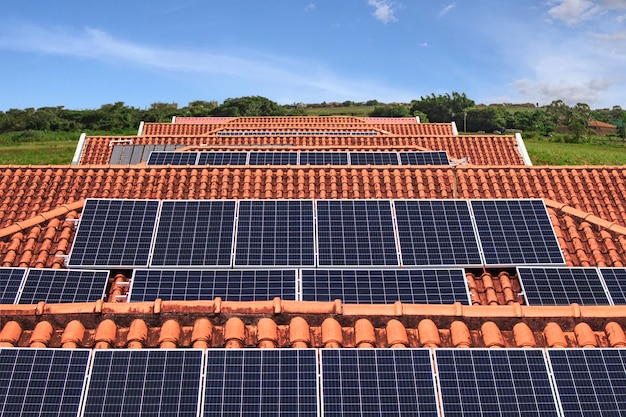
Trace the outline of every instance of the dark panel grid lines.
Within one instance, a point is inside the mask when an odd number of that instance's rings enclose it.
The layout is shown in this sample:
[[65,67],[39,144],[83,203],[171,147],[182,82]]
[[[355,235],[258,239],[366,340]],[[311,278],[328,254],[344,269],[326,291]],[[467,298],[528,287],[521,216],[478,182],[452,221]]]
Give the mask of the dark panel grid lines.
[[0,415],[8,417],[15,416],[76,417],[79,411],[84,382],[90,354],[90,350],[29,349],[0,349]]
[[192,152],[156,151],[152,151],[147,161],[147,165],[177,165],[181,166],[190,165],[196,165],[198,157],[198,152]]
[[413,270],[409,269],[395,270],[369,270],[365,269],[351,270],[338,269],[332,270],[302,270],[302,295],[303,301],[332,301],[340,298],[344,303],[391,304],[397,301],[414,304],[451,304],[458,302],[465,305],[469,305],[469,298],[464,271],[460,269]]
[[46,269],[29,269],[18,299],[18,304],[36,304],[40,302],[53,303],[63,303],[92,302],[103,299],[109,276],[109,271]]
[[596,268],[559,268],[537,267],[518,267],[518,274],[528,305],[568,305],[575,303],[582,305],[609,305],[610,303],[600,277]]
[[150,249],[160,201],[154,200],[89,199],[85,203],[72,247],[67,266],[74,267],[88,266],[111,267],[139,267],[148,265]]
[[394,203],[403,265],[427,266],[432,265],[449,265],[478,266],[483,264],[467,201],[463,200],[395,200]]
[[204,401],[204,416],[299,416],[318,417],[317,351],[312,349],[232,350],[209,349],[207,353]]
[[626,349],[565,349],[561,350],[549,349],[548,353],[561,405],[565,416],[593,417],[598,416],[626,416]]
[[96,350],[94,355],[84,409],[83,417],[102,417],[107,416],[128,417],[153,417],[164,416],[195,417],[199,410],[203,352],[199,350],[165,350]]
[[293,152],[284,151],[280,152],[249,152],[249,165],[297,165],[298,159],[298,152]]
[[318,152],[299,152],[299,165],[329,165],[348,165],[348,152],[324,152],[320,151]]
[[402,165],[451,165],[446,151],[433,151],[431,152],[425,151],[421,152],[399,152],[400,161]]
[[438,412],[430,351],[426,349],[326,349],[321,351],[322,381],[323,391],[322,400],[324,417],[336,416],[438,416]]
[[532,265],[552,264],[565,265],[564,258],[543,200],[470,200],[475,221],[486,264],[496,266],[506,266],[523,264]]
[[11,304],[15,303],[18,292],[22,284],[23,279],[26,273],[27,269],[23,268],[10,268],[2,267],[0,270],[0,304]]
[[195,201],[181,200],[179,201],[163,201],[151,261],[151,266],[229,266],[231,262],[232,246],[235,217],[235,201],[211,200]]
[[318,254],[320,266],[399,266],[398,257],[390,204],[390,200],[317,200],[317,218]]
[[313,200],[264,200],[260,201],[242,200],[239,205],[235,257],[234,266],[315,266],[315,259]]
[[212,165],[216,166],[237,165],[246,165],[248,153],[246,152],[200,152],[197,165]]
[[349,152],[350,160],[350,165],[399,165],[398,153],[394,152]]
[[626,268],[600,268],[599,270],[605,283],[614,305],[626,305]]
[[444,414],[446,417],[457,416],[547,416],[558,416],[556,402],[542,350],[504,349],[497,350],[475,349],[437,349],[435,353],[437,371]]
[[278,297],[285,300],[296,300],[296,270],[275,269],[266,270],[159,270],[135,270],[131,286],[129,301],[134,302],[153,301],[159,298],[165,300],[209,300],[219,297],[228,301],[268,301]]

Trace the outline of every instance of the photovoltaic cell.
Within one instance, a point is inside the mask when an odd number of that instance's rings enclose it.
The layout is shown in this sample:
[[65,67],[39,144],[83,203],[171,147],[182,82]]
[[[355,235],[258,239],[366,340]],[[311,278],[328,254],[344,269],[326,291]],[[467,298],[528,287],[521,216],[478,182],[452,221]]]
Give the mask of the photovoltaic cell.
[[469,301],[468,291],[465,282],[465,275],[463,269],[443,270],[412,270],[408,269],[396,270],[345,270],[341,269],[331,270],[302,270],[302,297],[304,301],[332,301],[340,298],[344,303],[389,304],[398,301],[415,304],[452,304],[456,302],[468,305]]
[[350,160],[350,165],[399,165],[398,153],[394,152],[349,152]]
[[561,405],[565,416],[626,416],[626,350],[622,349],[549,349],[548,353]]
[[93,302],[103,298],[109,275],[109,271],[78,270],[46,269],[29,269],[24,281],[23,287],[18,299],[18,304],[36,304],[42,301],[49,303],[62,303]]
[[488,265],[550,264],[565,264],[564,258],[555,235],[552,225],[543,200],[474,200],[470,201],[486,263]]
[[232,165],[246,165],[248,153],[246,152],[200,152],[198,161],[197,165],[215,165],[219,166]]
[[348,165],[348,152],[319,152],[300,152],[299,157],[300,158],[299,163],[301,165],[328,165],[326,164],[335,165]]
[[321,353],[322,379],[323,392],[322,399],[324,416],[438,416],[438,411],[430,352],[426,349],[324,349]]
[[78,415],[86,372],[90,354],[90,350],[28,349],[12,348],[0,350],[0,415],[7,416],[74,417]]
[[153,301],[159,298],[165,300],[208,300],[220,297],[228,301],[267,301],[277,297],[287,300],[296,300],[296,270],[162,270],[135,270],[130,295],[130,302]]
[[307,200],[265,200],[261,201],[241,200],[239,206],[235,258],[235,266],[259,266],[263,265],[274,266],[315,266],[313,201]]
[[597,270],[593,268],[570,268],[518,267],[518,276],[522,284],[527,303],[531,305],[568,305],[575,303],[582,305],[609,305],[610,303]]
[[402,265],[483,265],[467,201],[461,200],[394,200],[394,204],[397,222],[402,260]]
[[297,165],[298,159],[298,152],[279,151],[281,152],[267,152],[250,152],[249,157],[249,165]]
[[153,200],[88,199],[84,206],[69,258],[68,265],[72,267],[90,266],[111,267],[124,267],[147,266],[150,250],[151,242],[158,211],[159,201]]
[[198,152],[185,152],[163,151],[152,151],[147,161],[147,165],[196,165],[197,160],[198,156]]
[[317,352],[312,349],[223,350],[211,349],[207,351],[204,403],[204,416],[318,416]]
[[18,292],[27,270],[24,268],[0,268],[0,304],[11,304],[15,303]]
[[147,350],[118,350],[95,350],[84,409],[83,417],[120,416],[147,417],[164,416],[195,417],[199,409],[203,351],[199,350]]
[[539,349],[502,349],[496,350],[474,349],[435,349],[436,363],[442,404],[445,416],[558,416],[557,407],[551,385],[543,352]]
[[433,151],[431,152],[425,151],[423,152],[399,152],[400,161],[402,165],[451,165],[446,151]]
[[319,266],[367,266],[398,265],[398,259],[390,204],[390,200],[317,200],[318,251]]
[[230,265],[231,261],[232,245],[235,217],[235,201],[205,200],[198,201],[179,200],[175,201],[163,201],[154,246],[151,262],[151,266],[205,266]]
[[605,283],[614,305],[626,305],[626,268],[599,268],[600,272]]

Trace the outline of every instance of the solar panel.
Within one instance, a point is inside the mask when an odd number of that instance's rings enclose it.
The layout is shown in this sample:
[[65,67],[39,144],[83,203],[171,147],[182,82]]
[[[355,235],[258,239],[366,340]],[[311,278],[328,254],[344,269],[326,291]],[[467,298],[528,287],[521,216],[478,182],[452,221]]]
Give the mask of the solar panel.
[[389,304],[398,301],[415,304],[452,304],[456,301],[469,306],[469,296],[463,269],[442,270],[412,270],[408,269],[396,270],[302,270],[302,297],[304,301],[332,301],[339,298],[345,303]]
[[547,264],[565,264],[564,258],[559,245],[543,200],[470,200],[486,264],[491,265]]
[[426,349],[323,349],[321,353],[322,379],[323,392],[322,394],[323,416],[438,416],[438,410],[430,352]]
[[280,152],[250,152],[249,157],[249,165],[297,165],[298,159],[298,153],[296,152],[278,151]]
[[267,200],[259,201],[241,200],[239,206],[235,258],[234,265],[239,266],[257,266],[261,265],[276,266],[315,266],[314,227],[313,202],[309,200]]
[[626,350],[622,349],[549,349],[548,354],[561,405],[565,416],[626,416]]
[[316,201],[317,215],[318,253],[320,266],[366,266],[399,265],[390,204],[390,200],[320,200]]
[[596,268],[557,268],[535,267],[518,267],[518,274],[528,305],[568,305],[574,303],[582,305],[609,305],[610,303]]
[[74,417],[78,415],[86,372],[90,354],[89,350],[30,349],[12,348],[0,350],[0,416],[8,416]]
[[311,349],[241,350],[225,350],[209,349],[207,353],[204,401],[204,416],[213,416],[318,416],[317,352]]
[[197,165],[246,165],[248,153],[246,152],[200,152],[198,161]]
[[185,152],[163,151],[152,151],[147,161],[147,165],[196,165],[198,157],[198,152]]
[[196,417],[199,409],[203,352],[199,350],[155,350],[144,349],[140,350],[95,350],[84,408],[84,417],[116,416],[163,416]]
[[489,350],[483,349],[435,349],[436,365],[444,414],[450,416],[558,416],[557,407],[542,350],[508,349]]
[[349,152],[350,160],[350,165],[399,165],[398,153],[394,152]]
[[222,200],[206,200],[198,201],[178,200],[176,201],[163,201],[154,246],[151,262],[151,266],[187,266],[230,265],[231,259],[235,217],[235,202]]
[[614,305],[626,305],[626,268],[600,268],[599,270],[605,283]]
[[403,165],[451,165],[446,151],[434,151],[430,152],[426,151],[420,152],[399,152],[400,162]]
[[165,300],[208,300],[220,297],[229,301],[247,301],[272,300],[275,296],[287,300],[296,300],[296,270],[212,270],[135,270],[131,287],[129,300],[133,302],[146,301],[153,301],[159,298]]
[[299,163],[301,165],[328,165],[326,164],[335,165],[348,165],[348,152],[321,152],[300,152],[299,157],[300,158]]
[[109,271],[78,270],[44,269],[29,269],[24,281],[22,289],[18,298],[18,304],[36,304],[42,301],[49,303],[63,303],[92,302],[103,299],[109,276]]
[[395,200],[394,203],[403,265],[462,265],[466,266],[483,264],[467,201],[463,200]]
[[0,304],[11,304],[15,303],[18,292],[27,270],[24,268],[8,268],[2,267],[0,270]]
[[85,203],[67,264],[72,267],[90,266],[111,267],[122,267],[147,266],[151,242],[160,202],[153,200],[88,199]]

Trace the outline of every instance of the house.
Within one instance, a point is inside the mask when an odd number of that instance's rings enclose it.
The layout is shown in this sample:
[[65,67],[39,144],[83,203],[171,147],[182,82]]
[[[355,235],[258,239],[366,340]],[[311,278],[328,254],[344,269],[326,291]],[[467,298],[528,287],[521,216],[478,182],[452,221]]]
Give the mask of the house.
[[595,134],[599,136],[614,135],[618,134],[617,126],[612,124],[596,120],[589,120],[589,128],[593,130]]

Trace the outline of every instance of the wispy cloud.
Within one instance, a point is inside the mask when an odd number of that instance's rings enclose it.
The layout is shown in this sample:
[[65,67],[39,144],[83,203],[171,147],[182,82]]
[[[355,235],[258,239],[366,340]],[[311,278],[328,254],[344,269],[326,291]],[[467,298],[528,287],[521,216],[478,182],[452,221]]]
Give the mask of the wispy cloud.
[[314,3],[309,3],[304,9],[305,12],[310,12],[314,10],[315,10],[316,6]]
[[592,1],[588,0],[549,0],[548,5],[552,7],[548,10],[548,14],[554,19],[565,22],[567,25],[571,26],[581,22],[592,18],[596,15],[602,12],[603,8]]
[[455,3],[452,3],[447,5],[439,12],[438,17],[441,18],[447,14],[453,9],[457,6],[456,5]]
[[373,14],[375,18],[385,24],[396,21],[394,6],[390,1],[386,0],[368,0],[368,5],[373,6],[375,10]]
[[430,46],[429,45],[425,40],[424,42],[418,43],[418,46],[426,48]]

